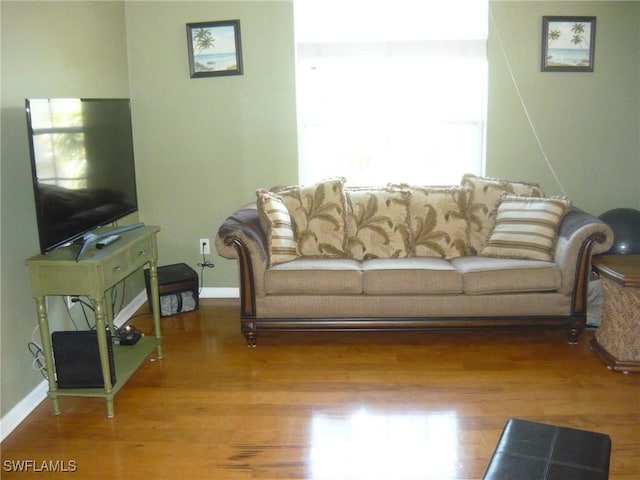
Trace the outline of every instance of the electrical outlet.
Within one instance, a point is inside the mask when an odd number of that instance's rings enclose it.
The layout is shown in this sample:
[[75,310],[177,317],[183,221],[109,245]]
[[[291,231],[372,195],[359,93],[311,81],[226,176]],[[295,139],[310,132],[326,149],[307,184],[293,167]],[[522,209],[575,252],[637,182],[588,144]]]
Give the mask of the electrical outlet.
[[200,253],[205,255],[211,253],[210,248],[210,240],[205,238],[201,238],[200,240],[199,247]]
[[74,304],[73,299],[77,298],[77,296],[73,295],[66,295],[65,298],[66,303],[68,308],[70,309]]

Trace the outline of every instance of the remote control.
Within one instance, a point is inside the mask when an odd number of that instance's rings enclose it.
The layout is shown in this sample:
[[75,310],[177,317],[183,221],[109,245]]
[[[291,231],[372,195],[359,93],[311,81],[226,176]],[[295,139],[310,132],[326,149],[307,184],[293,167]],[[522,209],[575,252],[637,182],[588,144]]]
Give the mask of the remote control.
[[112,235],[103,239],[96,243],[96,248],[101,249],[120,239],[122,237],[119,235]]

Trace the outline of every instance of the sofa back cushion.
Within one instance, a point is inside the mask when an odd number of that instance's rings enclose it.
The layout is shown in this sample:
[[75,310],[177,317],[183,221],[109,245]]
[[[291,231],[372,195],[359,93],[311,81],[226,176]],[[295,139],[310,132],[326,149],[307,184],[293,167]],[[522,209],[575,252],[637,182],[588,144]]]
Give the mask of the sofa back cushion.
[[462,185],[471,188],[471,202],[467,211],[467,221],[469,225],[469,232],[468,243],[472,254],[480,253],[494,226],[497,209],[503,193],[532,197],[544,197],[544,193],[538,184],[477,176],[472,174],[465,174],[462,179]]
[[414,186],[406,187],[411,193],[410,211],[411,223],[411,255],[419,257],[437,257],[448,259],[468,255],[470,251],[468,247],[468,227],[466,215],[470,199],[470,191],[468,187],[457,186],[447,187]]
[[406,191],[392,188],[376,187],[347,187],[345,191],[347,199],[347,250],[351,257],[359,260],[377,258],[396,258],[407,257],[410,252],[409,228],[410,224],[409,210],[410,194]]
[[299,254],[303,256],[334,257],[342,257],[346,255],[346,199],[344,191],[344,178],[335,178],[307,186],[298,186],[286,187],[272,190],[282,198],[289,212],[291,217]]

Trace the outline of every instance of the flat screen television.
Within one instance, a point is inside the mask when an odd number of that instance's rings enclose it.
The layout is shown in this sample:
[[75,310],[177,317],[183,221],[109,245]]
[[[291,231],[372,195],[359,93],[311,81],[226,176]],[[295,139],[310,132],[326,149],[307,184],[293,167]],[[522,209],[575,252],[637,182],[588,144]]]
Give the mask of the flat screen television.
[[130,99],[49,98],[45,99],[26,99],[26,112],[40,249],[43,254],[62,246],[79,241],[99,227],[109,224],[136,211],[138,207],[137,198],[130,104]]

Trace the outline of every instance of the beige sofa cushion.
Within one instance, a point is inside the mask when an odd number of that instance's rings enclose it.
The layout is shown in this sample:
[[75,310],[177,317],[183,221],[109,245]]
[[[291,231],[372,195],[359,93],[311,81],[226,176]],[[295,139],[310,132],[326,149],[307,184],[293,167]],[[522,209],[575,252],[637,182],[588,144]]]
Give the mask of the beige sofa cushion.
[[467,214],[467,221],[469,225],[469,233],[468,242],[473,254],[479,253],[487,240],[495,222],[495,217],[503,192],[516,195],[534,197],[544,197],[544,193],[538,184],[483,177],[470,174],[465,174],[462,179],[461,184],[471,188],[471,202]]
[[301,257],[295,260],[268,268],[265,273],[265,291],[267,295],[294,294],[332,295],[362,294],[362,275],[359,261],[351,259],[321,258],[309,258]]
[[362,187],[347,187],[345,191],[347,202],[347,249],[351,256],[356,259],[381,258],[401,258],[409,255],[409,202],[410,196],[408,192],[392,188]]
[[406,188],[411,192],[411,203],[410,203],[412,255],[422,257],[438,257],[448,259],[469,254],[468,241],[468,226],[466,215],[470,200],[470,189],[466,187],[444,187],[415,186]]
[[257,200],[257,207],[259,214],[260,222],[267,238],[267,245],[269,261],[270,266],[293,260],[298,257],[297,246],[293,230],[289,213],[281,197],[276,194],[261,189],[256,192]]
[[498,208],[494,227],[489,238],[481,250],[480,255],[497,257],[518,258],[549,261],[553,260],[553,252],[557,238],[558,227],[571,205],[570,200],[565,197],[539,198],[523,197],[504,195]]
[[281,196],[290,213],[297,242],[299,255],[306,256],[341,257],[345,256],[346,236],[346,198],[344,192],[344,179],[338,178],[328,180],[309,186],[296,186],[272,189],[276,193]]
[[447,261],[439,258],[423,257],[410,257],[412,258],[388,259],[379,259],[367,260],[362,263],[363,277],[363,290],[365,294],[380,295],[431,294],[462,294],[462,275]]
[[557,291],[560,287],[562,279],[559,267],[554,262],[549,262],[515,259],[490,258],[471,256],[452,259],[451,263],[462,275],[464,293],[472,295],[485,294]]

